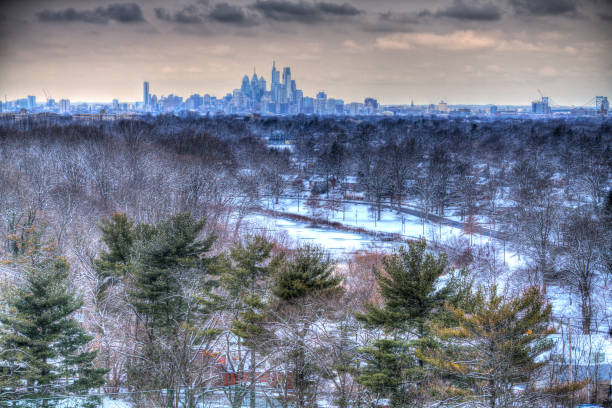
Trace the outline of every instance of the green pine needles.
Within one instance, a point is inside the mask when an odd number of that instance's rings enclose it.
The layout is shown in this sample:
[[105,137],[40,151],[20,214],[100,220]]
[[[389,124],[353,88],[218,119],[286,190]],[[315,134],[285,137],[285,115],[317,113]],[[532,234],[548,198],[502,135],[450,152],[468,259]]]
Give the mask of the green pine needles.
[[[0,315],[0,400],[31,398],[48,398],[70,394],[81,394],[104,384],[104,376],[106,370],[95,368],[93,364],[97,351],[83,351],[93,337],[87,335],[72,315],[82,307],[83,302],[67,285],[69,270],[68,264],[62,258],[48,258],[36,263],[25,270],[25,281],[8,300],[8,311]],[[52,406],[52,401],[47,401],[45,406]]]

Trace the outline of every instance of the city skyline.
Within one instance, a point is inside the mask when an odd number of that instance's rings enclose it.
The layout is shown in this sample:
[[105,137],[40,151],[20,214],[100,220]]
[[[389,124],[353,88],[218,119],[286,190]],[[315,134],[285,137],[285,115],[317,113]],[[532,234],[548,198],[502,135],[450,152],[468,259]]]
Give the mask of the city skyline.
[[130,115],[147,114],[181,114],[188,112],[199,114],[230,114],[295,115],[300,114],[324,116],[394,115],[437,114],[467,117],[471,115],[501,116],[532,115],[540,116],[561,115],[607,115],[609,111],[609,102],[607,96],[597,95],[581,106],[562,106],[539,90],[540,98],[533,100],[530,105],[462,104],[455,104],[442,100],[436,104],[397,104],[386,105],[371,97],[364,98],[363,102],[345,101],[321,91],[311,96],[305,94],[296,81],[289,66],[282,67],[282,71],[276,67],[276,61],[272,61],[269,84],[262,73],[260,77],[254,66],[252,77],[245,73],[240,82],[240,86],[220,97],[216,95],[192,93],[187,97],[171,94],[159,96],[151,91],[150,84],[148,80],[142,81],[142,95],[140,101],[120,101],[116,97],[110,102],[71,101],[65,98],[57,101],[43,88],[46,101],[38,103],[36,95],[28,95],[24,98],[0,102],[0,112],[21,114],[35,114],[58,113],[64,115],[76,114],[78,119],[107,119],[126,118]]
[[611,5],[603,1],[446,0],[403,2],[390,0],[371,2],[365,0],[343,1],[240,0],[232,1],[197,0],[132,2],[89,0],[55,0],[51,1],[5,2],[0,7],[0,96],[15,99],[32,94],[43,100],[43,87],[57,100],[65,98],[77,101],[106,102],[116,98],[126,101],[139,101],[143,77],[155,85],[158,94],[188,95],[193,92],[223,95],[235,88],[235,78],[245,73],[245,67],[264,67],[275,59],[292,68],[292,74],[300,78],[304,94],[313,95],[322,90],[344,101],[360,101],[371,96],[386,104],[437,103],[442,100],[457,104],[529,105],[540,89],[559,104],[581,106],[594,96],[612,94]]

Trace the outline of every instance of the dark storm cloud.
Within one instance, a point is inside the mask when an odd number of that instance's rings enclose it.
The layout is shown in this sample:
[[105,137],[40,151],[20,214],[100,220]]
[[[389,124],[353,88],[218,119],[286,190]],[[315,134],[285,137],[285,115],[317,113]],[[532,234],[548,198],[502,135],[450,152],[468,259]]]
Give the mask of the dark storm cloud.
[[415,24],[422,23],[424,18],[431,17],[432,15],[431,11],[427,10],[423,10],[418,12],[412,13],[398,13],[390,11],[383,13],[379,14],[379,19],[384,22],[396,24]]
[[362,11],[347,3],[341,4],[337,4],[324,2],[314,3],[302,1],[298,2],[293,2],[282,0],[259,0],[250,7],[259,12],[266,18],[277,21],[284,22],[315,23],[324,21],[335,18],[348,18],[356,16],[362,13]]
[[91,10],[77,10],[73,8],[69,8],[62,10],[44,10],[36,14],[41,22],[83,22],[101,24],[105,24],[112,20],[122,23],[136,23],[145,21],[143,15],[142,11],[139,5],[135,3],[118,3],[112,4],[105,7],[101,7]]
[[165,21],[178,23],[183,24],[194,24],[201,23],[203,20],[195,6],[188,6],[183,9],[177,12],[171,13],[162,8],[155,8],[155,14],[158,19]]
[[447,8],[436,11],[433,15],[437,17],[445,17],[460,20],[485,21],[498,21],[501,17],[501,12],[499,8],[492,3],[480,3],[476,2],[466,3],[462,0],[454,0],[453,4]]
[[575,0],[510,0],[510,3],[517,14],[539,16],[558,16],[562,15],[573,16],[577,15],[577,6]]
[[339,4],[320,2],[322,3],[317,3],[317,6],[322,13],[333,15],[344,16],[355,16],[361,14],[361,11],[355,7],[347,3]]
[[476,1],[454,0],[450,6],[433,11],[428,9],[424,9],[420,11],[408,12],[397,12],[389,11],[379,14],[379,24],[366,26],[367,31],[393,32],[394,31],[407,31],[406,25],[410,25],[426,23],[436,18],[442,18],[466,21],[487,22],[500,20],[502,15],[500,8],[492,3],[484,3]]
[[599,13],[599,18],[603,21],[612,21],[612,14],[607,14],[601,13],[600,15]]
[[213,21],[225,24],[229,24],[243,26],[249,26],[256,25],[257,21],[255,17],[249,14],[241,7],[229,5],[228,3],[217,3],[207,16],[212,21]]

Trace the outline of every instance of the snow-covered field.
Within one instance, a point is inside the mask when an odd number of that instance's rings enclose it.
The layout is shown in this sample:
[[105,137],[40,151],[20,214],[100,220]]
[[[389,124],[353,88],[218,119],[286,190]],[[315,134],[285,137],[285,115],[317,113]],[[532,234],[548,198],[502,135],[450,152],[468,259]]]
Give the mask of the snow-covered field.
[[[396,234],[408,239],[424,237],[429,241],[443,243],[450,240],[462,237],[469,240],[470,236],[460,228],[429,222],[413,215],[407,214],[399,214],[394,210],[384,208],[381,212],[381,219],[377,220],[376,215],[368,204],[344,203],[335,210],[318,209],[314,213],[314,217],[326,219],[331,222],[337,222],[349,227],[361,228],[373,232]],[[246,217],[248,221],[267,227],[271,231],[285,231],[295,242],[314,242],[323,246],[334,255],[339,255],[366,249],[390,249],[398,247],[400,243],[386,242],[375,239],[371,236],[322,227],[312,227],[308,223],[257,215]],[[313,216],[313,212],[310,208],[306,207],[304,199],[300,200],[299,205],[297,199],[279,199],[279,204],[269,204],[269,208],[277,211],[307,216]],[[503,253],[504,243],[488,236],[474,233],[471,238],[473,245],[493,245]],[[521,258],[515,253],[506,248],[505,262],[511,270],[523,264]]]
[[[318,218],[340,223],[346,226],[361,228],[373,232],[399,234],[404,238],[415,238],[424,237],[429,241],[444,243],[450,240],[460,238],[469,240],[470,236],[460,228],[423,221],[420,217],[404,214],[398,214],[395,210],[383,209],[380,220],[376,220],[375,214],[368,204],[346,203],[333,210],[319,208],[313,213],[312,208],[306,207],[304,199],[300,200],[299,207],[296,199],[281,199],[278,204],[269,203],[269,208],[275,211]],[[333,255],[338,258],[356,251],[365,250],[374,250],[391,251],[403,243],[382,241],[371,235],[335,229],[331,227],[313,226],[309,223],[264,215],[253,214],[246,218],[245,222],[257,228],[262,228],[270,232],[285,234],[296,243],[312,242],[321,245]],[[504,248],[504,243],[497,239],[475,233],[471,238],[474,246],[488,245],[496,249],[505,265],[502,274],[497,276],[497,283],[501,290],[509,277],[518,269],[525,266],[525,257],[522,257],[510,247]],[[553,308],[553,316],[558,317],[571,318],[577,321],[581,318],[577,294],[570,293],[568,289],[555,286],[548,286],[548,296]],[[612,301],[598,299],[594,302],[607,309],[612,307]],[[606,330],[607,325],[600,330]]]

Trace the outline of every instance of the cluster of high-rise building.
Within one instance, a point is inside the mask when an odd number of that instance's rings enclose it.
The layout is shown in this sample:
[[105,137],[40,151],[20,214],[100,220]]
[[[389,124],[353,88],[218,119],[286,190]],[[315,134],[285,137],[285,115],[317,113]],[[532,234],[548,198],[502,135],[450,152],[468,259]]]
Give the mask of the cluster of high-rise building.
[[607,115],[609,111],[608,97],[598,95],[590,102],[596,106],[568,107],[559,107],[551,104],[549,97],[542,96],[540,100],[532,102],[531,107],[510,106],[500,107],[493,105],[456,105],[452,107],[445,101],[434,104],[415,106],[413,102],[409,105],[381,106],[375,98],[367,98],[362,102],[345,103],[342,99],[331,98],[323,91],[317,93],[314,97],[306,96],[297,86],[290,67],[284,67],[280,72],[273,61],[269,86],[265,78],[254,71],[251,77],[244,75],[239,87],[221,98],[209,95],[193,94],[186,98],[172,94],[159,97],[151,92],[149,81],[144,81],[142,101],[127,103],[114,98],[111,104],[91,103],[72,103],[67,99],[61,99],[58,104],[44,91],[47,98],[46,103],[36,103],[36,96],[30,95],[22,99],[0,102],[0,112],[24,114],[37,113],[58,113],[64,115],[107,115],[104,117],[127,117],[131,115],[193,112],[199,114],[250,114],[273,115],[293,115],[298,114],[339,116],[380,115],[405,115],[424,114],[460,116],[479,115],[500,116],[529,115],[558,115],[563,114],[586,115]]
[[381,111],[377,100],[368,97],[363,103],[355,102],[346,105],[342,99],[329,98],[325,92],[320,92],[314,97],[305,96],[303,91],[297,87],[296,80],[292,78],[291,67],[285,67],[280,72],[273,61],[270,86],[263,76],[258,76],[255,70],[250,78],[246,74],[242,79],[240,87],[220,98],[207,94],[203,95],[194,94],[185,100],[172,94],[158,98],[150,94],[149,81],[144,81],[143,86],[143,98],[141,107],[144,112],[161,113],[184,111],[196,111],[202,113],[246,114],[253,113],[265,115],[282,115],[305,114],[328,115],[356,115],[375,114]]

